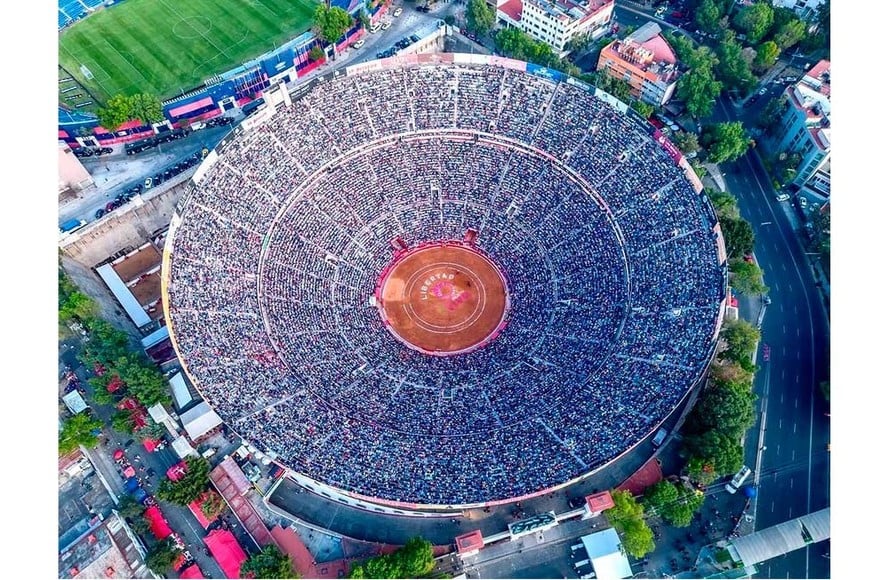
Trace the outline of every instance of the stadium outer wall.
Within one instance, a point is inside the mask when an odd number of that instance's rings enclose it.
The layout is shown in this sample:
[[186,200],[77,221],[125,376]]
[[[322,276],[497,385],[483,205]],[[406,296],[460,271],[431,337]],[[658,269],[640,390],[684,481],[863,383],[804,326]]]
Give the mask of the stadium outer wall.
[[[434,511],[446,516],[451,514],[443,512],[498,506],[523,501],[549,494],[575,484],[605,469],[635,450],[682,407],[694,390],[702,385],[712,363],[726,308],[727,260],[721,228],[711,202],[703,192],[703,186],[690,164],[674,145],[656,128],[623,102],[603,91],[558,71],[517,60],[494,56],[458,53],[436,53],[432,54],[414,54],[366,62],[330,72],[327,76],[331,78],[426,63],[486,64],[519,70],[557,82],[565,82],[580,87],[596,97],[608,103],[638,124],[657,142],[681,169],[697,194],[701,197],[713,224],[711,230],[716,236],[717,257],[723,274],[723,282],[718,316],[703,370],[695,381],[674,406],[674,410],[654,426],[645,437],[605,463],[577,477],[557,485],[519,496],[484,502],[445,505],[405,502],[368,496],[325,484],[298,472],[283,462],[281,458],[261,450],[287,471],[288,477],[320,495],[334,501],[333,494],[354,500],[354,507],[384,513],[373,506],[384,506],[407,516],[432,516]],[[243,133],[254,129],[275,114],[277,104],[284,102],[295,102],[304,97],[316,83],[326,81],[325,77],[309,79],[291,88],[284,82],[268,88],[263,94],[265,105],[231,132],[210,152],[191,179],[194,185],[217,160],[223,149]],[[191,374],[179,349],[169,314],[168,284],[174,236],[188,197],[185,192],[180,198],[166,238],[161,271],[161,294],[169,336],[185,375],[203,399],[208,402],[195,377]],[[322,490],[302,482],[315,482]]]

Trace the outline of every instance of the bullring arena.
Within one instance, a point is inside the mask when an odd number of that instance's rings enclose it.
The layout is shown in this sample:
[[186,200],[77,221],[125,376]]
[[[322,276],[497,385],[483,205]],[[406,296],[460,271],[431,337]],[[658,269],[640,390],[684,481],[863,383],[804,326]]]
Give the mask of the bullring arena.
[[268,105],[210,154],[194,178],[173,219],[164,257],[164,297],[170,334],[186,372],[206,400],[237,433],[289,469],[351,495],[400,506],[467,506],[498,503],[545,493],[597,471],[636,446],[672,413],[707,369],[724,312],[725,254],[715,215],[688,163],[667,140],[613,97],[553,71],[494,56],[440,54],[403,57],[357,65],[300,87],[276,87],[264,96]]

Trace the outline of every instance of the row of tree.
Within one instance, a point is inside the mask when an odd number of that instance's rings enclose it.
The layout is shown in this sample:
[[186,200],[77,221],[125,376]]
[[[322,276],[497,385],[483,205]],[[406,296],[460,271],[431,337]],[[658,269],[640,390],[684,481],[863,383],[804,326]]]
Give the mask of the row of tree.
[[435,562],[431,543],[420,537],[415,537],[410,540],[400,549],[392,553],[375,557],[360,563],[354,563],[351,568],[350,578],[392,579],[397,578],[421,578],[431,573],[435,566]]
[[629,491],[613,490],[610,492],[614,503],[614,507],[604,511],[605,517],[621,536],[622,546],[627,553],[635,558],[641,558],[655,549],[654,534],[645,519],[645,510],[644,505],[638,502]]
[[763,272],[760,267],[747,257],[751,253],[754,246],[754,232],[750,223],[740,216],[736,198],[732,194],[707,188],[707,193],[716,211],[724,239],[729,263],[730,280],[732,288],[740,294],[749,295],[759,295],[767,292],[768,288],[762,282]]
[[108,131],[114,131],[124,123],[131,120],[138,120],[146,125],[161,122],[164,118],[161,101],[152,94],[144,93],[129,96],[121,94],[116,95],[108,100],[105,107],[97,109],[97,116],[101,126]]

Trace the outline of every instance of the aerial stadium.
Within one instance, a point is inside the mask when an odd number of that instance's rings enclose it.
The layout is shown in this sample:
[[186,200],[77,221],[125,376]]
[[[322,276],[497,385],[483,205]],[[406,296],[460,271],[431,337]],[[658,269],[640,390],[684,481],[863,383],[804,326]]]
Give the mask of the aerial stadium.
[[657,130],[612,96],[552,70],[505,58],[457,54],[429,54],[366,62],[292,88],[281,84],[264,93],[265,106],[232,132],[199,167],[172,220],[164,257],[163,301],[172,342],[192,383],[233,430],[288,469],[348,495],[390,505],[430,508],[493,505],[546,493],[595,473],[635,448],[672,414],[706,372],[723,318],[726,278],[723,240],[713,210],[687,160]]

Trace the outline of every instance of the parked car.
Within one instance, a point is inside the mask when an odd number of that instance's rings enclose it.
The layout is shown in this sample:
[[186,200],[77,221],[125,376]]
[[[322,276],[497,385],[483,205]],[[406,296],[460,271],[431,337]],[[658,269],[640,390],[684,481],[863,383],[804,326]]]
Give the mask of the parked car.
[[95,219],[99,219],[105,215],[105,210],[101,208],[102,209],[98,209],[95,214]]
[[387,30],[388,29],[392,26],[392,22],[390,21],[385,21],[382,27],[383,30]]
[[399,7],[393,12],[393,16],[396,17],[397,17],[402,14],[403,10],[403,8]]
[[365,43],[365,42],[364,38],[353,43],[352,46],[354,49],[358,49],[362,47]]

